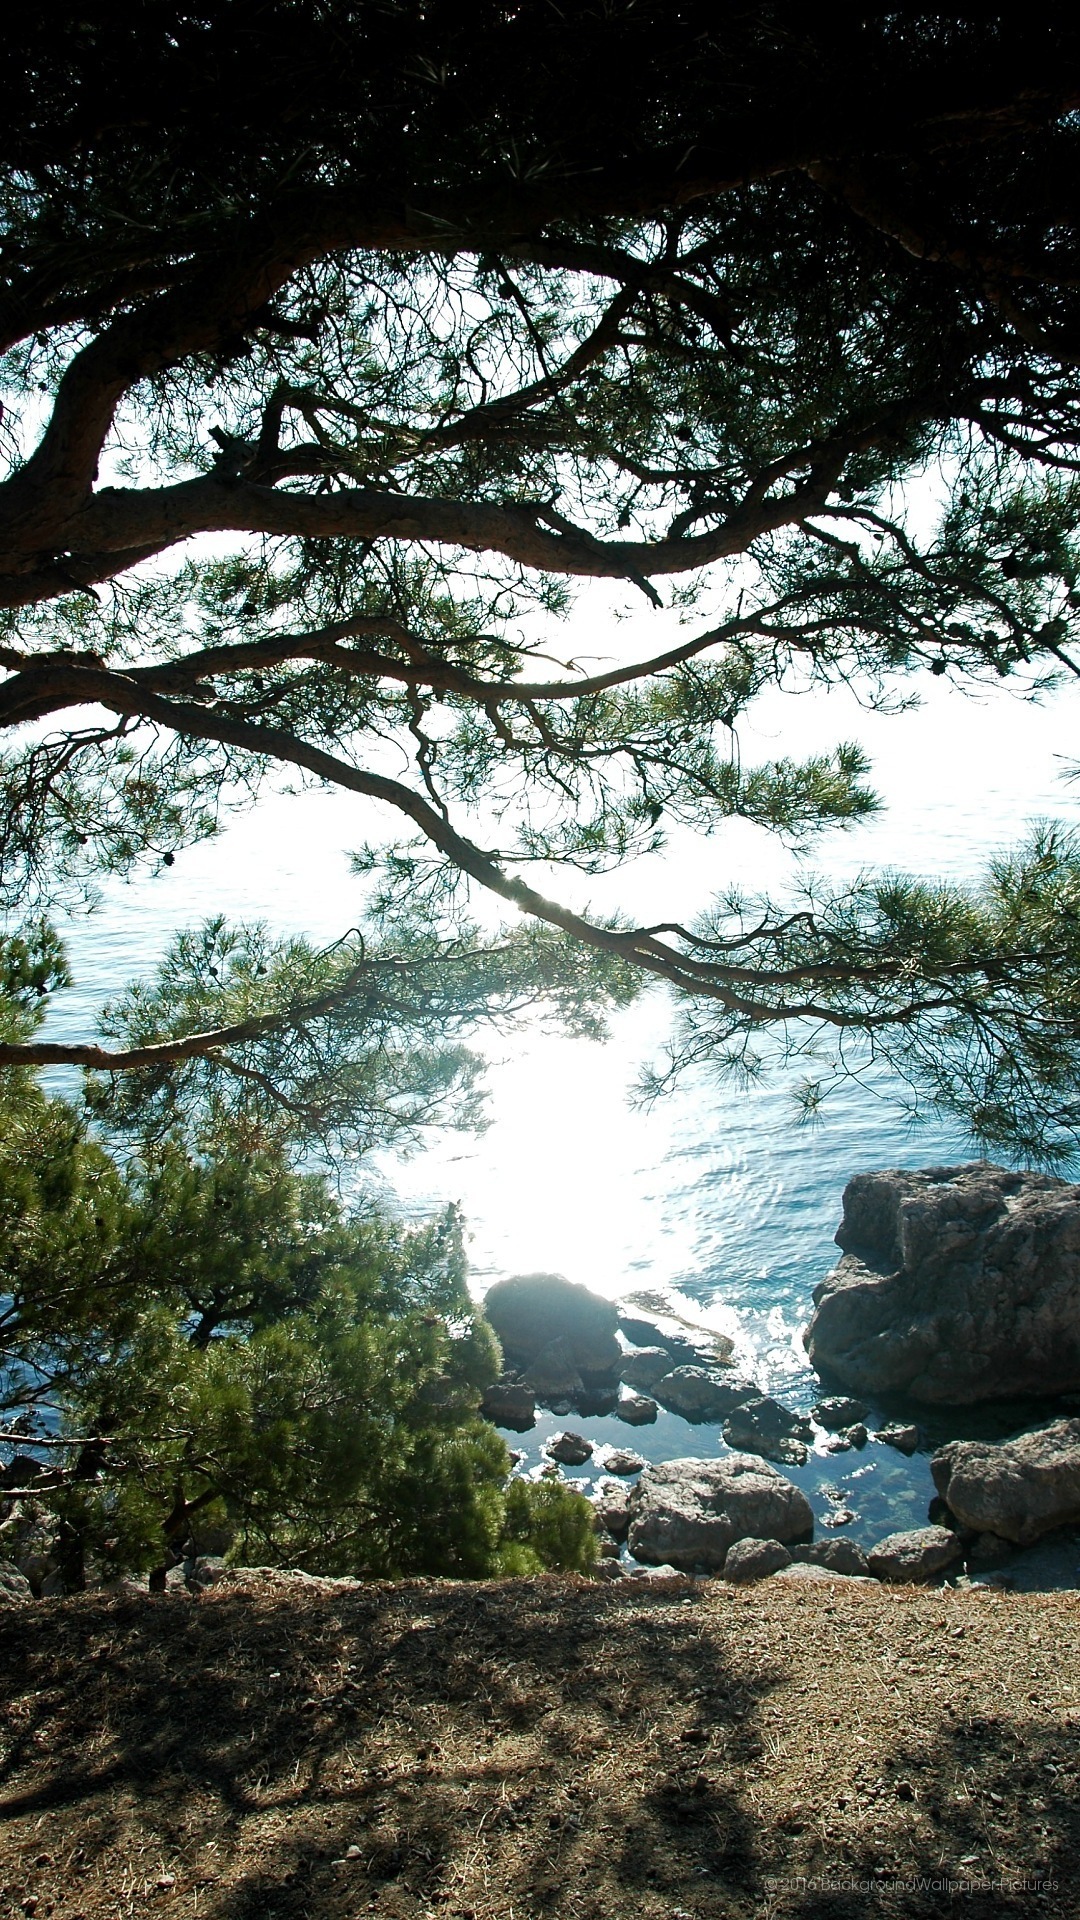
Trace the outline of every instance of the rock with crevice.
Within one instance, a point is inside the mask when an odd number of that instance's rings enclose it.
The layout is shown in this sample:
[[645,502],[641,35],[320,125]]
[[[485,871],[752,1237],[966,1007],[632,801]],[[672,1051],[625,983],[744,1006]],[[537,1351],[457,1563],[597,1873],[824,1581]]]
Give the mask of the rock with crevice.
[[1030,1545],[1045,1532],[1080,1521],[1080,1418],[1055,1420],[999,1443],[957,1440],[947,1443],[932,1456],[930,1466],[936,1488],[960,1524],[979,1533],[992,1533],[1019,1545]]
[[630,1524],[630,1488],[625,1482],[616,1478],[605,1478],[600,1481],[592,1498],[596,1523],[618,1543],[626,1540]]
[[858,1394],[899,1393],[921,1402],[956,1405],[1023,1395],[1054,1396],[1080,1388],[1080,1188],[1050,1176],[979,1163],[860,1174],[844,1190],[844,1218],[836,1237],[844,1253],[835,1271],[814,1290],[814,1312],[804,1337],[811,1362],[821,1374]]
[[744,1538],[773,1539],[786,1544],[813,1536],[813,1512],[804,1494],[765,1460],[755,1455],[734,1454],[718,1459],[684,1459],[657,1463],[646,1468],[631,1498],[630,1550],[637,1559],[649,1562],[669,1562],[690,1571],[720,1572],[733,1542]]

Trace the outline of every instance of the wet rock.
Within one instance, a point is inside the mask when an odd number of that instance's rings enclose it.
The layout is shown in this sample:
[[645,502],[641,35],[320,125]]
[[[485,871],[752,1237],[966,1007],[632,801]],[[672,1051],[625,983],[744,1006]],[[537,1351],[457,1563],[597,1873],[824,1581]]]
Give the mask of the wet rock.
[[545,1449],[550,1458],[563,1464],[572,1466],[579,1465],[590,1459],[593,1453],[593,1444],[582,1435],[567,1431],[555,1434],[548,1442]]
[[873,1437],[876,1442],[888,1445],[909,1456],[918,1450],[920,1436],[918,1426],[891,1424],[875,1432]]
[[669,1364],[693,1364],[724,1367],[730,1363],[735,1347],[730,1337],[704,1328],[698,1329],[688,1327],[681,1329],[620,1311],[617,1325],[620,1333],[636,1345],[648,1348],[659,1347],[671,1356]]
[[957,1534],[946,1528],[930,1526],[925,1528],[902,1531],[888,1536],[871,1549],[868,1556],[870,1570],[878,1579],[895,1583],[919,1583],[929,1581],[959,1562],[963,1552],[963,1543]]
[[858,1175],[844,1191],[844,1218],[836,1237],[844,1258],[814,1293],[815,1310],[804,1339],[813,1366],[859,1393],[898,1392],[929,1403],[958,1404],[1019,1395],[1056,1396],[1080,1388],[1080,1189],[1048,1176],[977,1164]]
[[836,1432],[867,1419],[869,1409],[860,1401],[847,1396],[828,1396],[816,1403],[812,1410],[812,1418],[826,1430]]
[[1045,1532],[1080,1521],[1080,1418],[1056,1420],[997,1444],[979,1441],[952,1441],[937,1451],[930,1461],[935,1486],[961,1524],[979,1533],[990,1532],[1019,1545],[1029,1545]]
[[698,1422],[723,1420],[735,1407],[744,1401],[759,1397],[759,1390],[753,1382],[737,1376],[724,1377],[703,1368],[686,1366],[673,1369],[654,1384],[653,1394],[661,1406],[689,1420]]
[[607,1474],[620,1475],[630,1475],[640,1472],[646,1464],[642,1456],[631,1450],[612,1447],[607,1447],[597,1452],[597,1459]]
[[535,1425],[535,1395],[527,1386],[511,1383],[497,1383],[486,1388],[480,1406],[480,1413],[495,1425],[519,1432],[527,1431]]
[[571,1410],[576,1412],[580,1417],[606,1417],[616,1412],[619,1400],[618,1387],[613,1385],[609,1387],[585,1387],[574,1395]]
[[810,1432],[810,1422],[783,1406],[770,1396],[757,1396],[736,1406],[724,1421],[723,1436],[728,1445],[739,1451],[754,1452],[785,1464],[804,1464],[807,1457],[806,1441]]
[[575,1399],[583,1390],[584,1382],[575,1362],[570,1343],[562,1337],[549,1343],[539,1352],[522,1373],[522,1382],[539,1397],[547,1399],[562,1398]]
[[0,1605],[21,1605],[32,1603],[34,1595],[29,1580],[20,1572],[12,1561],[0,1561]]
[[851,1540],[839,1538],[792,1546],[791,1557],[794,1562],[820,1567],[830,1572],[845,1576],[868,1576],[870,1571],[867,1556],[859,1546]]
[[626,1540],[630,1524],[630,1488],[623,1482],[617,1479],[605,1479],[600,1481],[592,1500],[596,1516],[596,1523],[601,1527],[618,1543]]
[[634,1426],[655,1423],[658,1413],[657,1401],[643,1394],[631,1393],[622,1395],[616,1403],[614,1410],[615,1416],[626,1423]]
[[637,1559],[649,1562],[667,1561],[690,1570],[719,1571],[732,1544],[741,1538],[774,1539],[786,1543],[813,1535],[813,1514],[805,1495],[762,1458],[737,1453],[721,1459],[683,1459],[647,1466],[631,1498],[630,1550]]
[[614,1303],[558,1274],[519,1275],[492,1285],[484,1299],[484,1311],[500,1341],[507,1359],[531,1370],[537,1358],[558,1341],[565,1346],[567,1364],[588,1382],[594,1376],[615,1378],[623,1355],[616,1336],[618,1316]]
[[762,1579],[791,1564],[792,1556],[779,1541],[747,1538],[734,1542],[726,1555],[722,1571],[724,1580],[734,1583],[748,1583]]
[[627,1355],[621,1365],[619,1371],[620,1380],[632,1388],[649,1392],[659,1379],[671,1371],[674,1357],[658,1345],[640,1349]]

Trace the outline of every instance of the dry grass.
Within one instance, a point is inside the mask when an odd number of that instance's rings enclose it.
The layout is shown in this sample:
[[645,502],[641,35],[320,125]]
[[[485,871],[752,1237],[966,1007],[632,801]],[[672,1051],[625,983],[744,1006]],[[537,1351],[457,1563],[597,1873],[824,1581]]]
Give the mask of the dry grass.
[[[148,1913],[170,1920],[349,1920],[366,1914],[482,1920],[710,1920],[714,1917],[1076,1913],[1080,1910],[1080,1644],[1079,1597],[812,1586],[733,1590],[718,1582],[658,1589],[547,1579],[487,1586],[440,1583],[312,1589],[271,1580],[221,1587],[203,1597],[89,1596],[0,1613],[0,1913],[83,1920]],[[1058,1882],[1048,1892],[979,1883],[1040,1874]],[[951,1875],[971,1888],[912,1887]]]

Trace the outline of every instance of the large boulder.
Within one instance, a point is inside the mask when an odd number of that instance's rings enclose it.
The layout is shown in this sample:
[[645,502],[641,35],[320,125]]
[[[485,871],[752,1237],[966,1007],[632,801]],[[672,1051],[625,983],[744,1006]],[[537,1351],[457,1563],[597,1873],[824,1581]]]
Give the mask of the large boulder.
[[535,1397],[532,1391],[523,1385],[509,1382],[497,1382],[485,1389],[480,1407],[481,1414],[496,1425],[520,1432],[530,1430],[536,1424]]
[[810,1436],[810,1422],[782,1405],[770,1396],[758,1396],[736,1406],[724,1421],[723,1430],[724,1440],[735,1450],[757,1453],[785,1464],[803,1465],[807,1457],[806,1442]]
[[814,1291],[815,1310],[804,1337],[810,1359],[818,1372],[859,1393],[897,1392],[928,1403],[957,1404],[1024,1395],[1054,1395],[1080,1387],[1080,1188],[1047,1176],[977,1162],[961,1166],[862,1174],[845,1188],[843,1220],[835,1239],[845,1252],[836,1270]]
[[935,1485],[956,1520],[964,1527],[1021,1545],[1029,1545],[1045,1532],[1080,1521],[1080,1419],[1059,1419],[998,1444],[979,1441],[952,1441],[937,1451],[930,1462]]
[[812,1536],[813,1513],[803,1493],[760,1457],[734,1454],[721,1459],[680,1459],[647,1466],[630,1499],[630,1550],[636,1559],[653,1563],[669,1563],[687,1570],[721,1571],[732,1543],[745,1538],[778,1540],[785,1543]]
[[653,1397],[665,1408],[690,1421],[704,1422],[722,1421],[739,1403],[759,1397],[759,1390],[753,1382],[735,1375],[721,1376],[701,1367],[681,1366],[671,1370],[655,1383],[652,1389]]
[[619,1314],[612,1302],[557,1274],[518,1275],[495,1283],[484,1298],[484,1310],[501,1343],[506,1359],[528,1369],[556,1341],[584,1381],[615,1378],[623,1355],[615,1333]]

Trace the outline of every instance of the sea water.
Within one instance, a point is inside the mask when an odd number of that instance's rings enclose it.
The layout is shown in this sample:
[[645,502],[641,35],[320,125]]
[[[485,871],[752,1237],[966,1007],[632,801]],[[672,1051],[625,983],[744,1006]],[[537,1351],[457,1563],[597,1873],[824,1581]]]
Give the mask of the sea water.
[[[736,1340],[739,1366],[789,1405],[804,1411],[821,1392],[801,1345],[814,1287],[838,1258],[833,1241],[846,1180],[862,1169],[947,1163],[974,1157],[970,1140],[933,1118],[914,1129],[903,1109],[903,1091],[884,1074],[839,1088],[814,1127],[797,1125],[790,1072],[745,1089],[722,1088],[698,1071],[648,1111],[632,1101],[639,1069],[662,1050],[672,1010],[661,992],[616,1015],[605,1043],[571,1040],[530,1025],[496,1043],[477,1035],[490,1057],[488,1129],[481,1137],[438,1134],[410,1159],[384,1155],[345,1178],[378,1185],[388,1203],[417,1218],[456,1200],[466,1214],[475,1291],[511,1271],[558,1271],[617,1299],[640,1294]],[[1080,789],[1070,784],[1080,693],[1068,686],[1032,703],[1005,688],[973,698],[928,679],[915,712],[871,712],[847,689],[762,700],[740,732],[743,762],[825,750],[841,738],[858,738],[870,753],[882,814],[794,853],[746,822],[730,822],[709,840],[678,835],[664,854],[602,879],[544,875],[542,889],[602,911],[620,906],[641,921],[690,918],[727,883],[782,893],[808,869],[841,880],[883,866],[927,876],[970,879],[1038,818],[1080,825]],[[57,999],[47,1027],[51,1037],[88,1038],[98,1006],[133,977],[149,974],[175,929],[219,912],[330,942],[362,917],[364,887],[350,872],[346,853],[379,830],[352,797],[319,791],[269,797],[210,844],[189,850],[156,879],[106,886],[99,909],[63,923],[77,986]],[[947,1435],[1007,1433],[1038,1410],[1016,1406],[947,1413],[874,1405],[870,1421],[913,1414],[923,1429],[923,1447],[910,1461],[882,1444],[838,1456],[815,1452],[805,1467],[787,1470],[807,1491],[822,1527],[834,1521],[865,1546],[891,1529],[924,1523],[932,1490],[928,1452]],[[661,1412],[655,1426],[631,1429],[613,1418],[571,1421],[595,1442],[635,1446],[650,1460],[722,1451],[720,1432]],[[565,1421],[543,1414],[535,1431],[516,1439],[525,1473],[542,1470],[544,1440]],[[598,1470],[592,1462],[570,1474],[586,1483]]]

